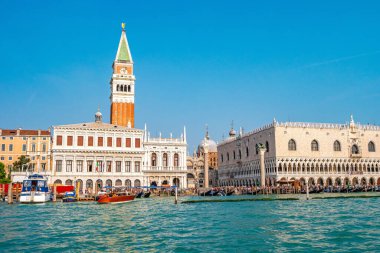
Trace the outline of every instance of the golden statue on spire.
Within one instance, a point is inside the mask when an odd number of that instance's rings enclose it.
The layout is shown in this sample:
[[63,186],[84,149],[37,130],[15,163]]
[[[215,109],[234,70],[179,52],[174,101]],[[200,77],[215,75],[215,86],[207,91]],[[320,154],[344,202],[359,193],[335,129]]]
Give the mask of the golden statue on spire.
[[125,30],[125,23],[123,21],[121,24],[122,29]]

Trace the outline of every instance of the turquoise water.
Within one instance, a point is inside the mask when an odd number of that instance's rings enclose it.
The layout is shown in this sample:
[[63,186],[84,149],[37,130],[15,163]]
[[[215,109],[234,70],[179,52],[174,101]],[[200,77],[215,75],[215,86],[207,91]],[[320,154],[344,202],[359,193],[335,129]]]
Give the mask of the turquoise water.
[[[0,236],[0,252],[56,252],[60,251],[71,252],[200,252],[306,252],[360,252],[365,251],[380,252],[380,198],[354,199],[332,199],[288,201],[272,201],[216,203],[174,204],[174,198],[152,198],[137,200],[130,203],[107,205],[99,205],[95,203],[49,203],[42,205],[8,205],[0,202],[2,229]],[[186,197],[179,200],[197,198]],[[223,198],[240,198],[239,196]]]

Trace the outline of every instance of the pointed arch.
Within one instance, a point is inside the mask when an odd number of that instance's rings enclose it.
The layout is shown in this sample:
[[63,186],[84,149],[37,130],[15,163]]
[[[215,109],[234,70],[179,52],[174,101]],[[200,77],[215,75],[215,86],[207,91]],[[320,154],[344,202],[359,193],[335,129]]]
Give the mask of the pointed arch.
[[297,150],[296,145],[296,143],[294,139],[290,139],[288,143],[288,150],[291,151],[295,151]]
[[372,141],[371,140],[368,144],[368,151],[371,152],[375,152],[375,143]]
[[341,151],[341,145],[339,141],[337,139],[334,143],[333,147],[334,149],[334,151]]

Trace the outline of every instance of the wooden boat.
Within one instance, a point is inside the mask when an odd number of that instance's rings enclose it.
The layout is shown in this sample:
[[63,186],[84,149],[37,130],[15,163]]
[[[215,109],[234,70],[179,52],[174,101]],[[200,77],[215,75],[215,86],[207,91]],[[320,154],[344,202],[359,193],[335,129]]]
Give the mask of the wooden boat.
[[144,193],[143,197],[145,198],[149,198],[151,194],[150,190],[149,192]]
[[76,193],[73,191],[68,191],[70,192],[65,192],[65,194],[62,200],[64,202],[76,202],[77,200]]
[[144,192],[142,191],[140,192],[135,195],[135,198],[141,198],[144,194]]
[[107,194],[100,196],[97,202],[100,204],[120,203],[122,203],[132,201],[136,198],[135,197],[134,195],[116,194],[114,193],[110,193],[108,194]]

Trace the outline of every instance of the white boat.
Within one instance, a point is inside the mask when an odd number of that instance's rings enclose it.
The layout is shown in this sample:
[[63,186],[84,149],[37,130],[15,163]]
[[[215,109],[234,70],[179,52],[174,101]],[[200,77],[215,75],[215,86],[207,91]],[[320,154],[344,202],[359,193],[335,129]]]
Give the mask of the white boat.
[[43,176],[38,174],[35,174],[28,176],[28,178],[23,181],[23,185],[22,190],[20,197],[20,203],[43,203],[47,202],[51,200],[51,194],[49,190],[47,179]]

